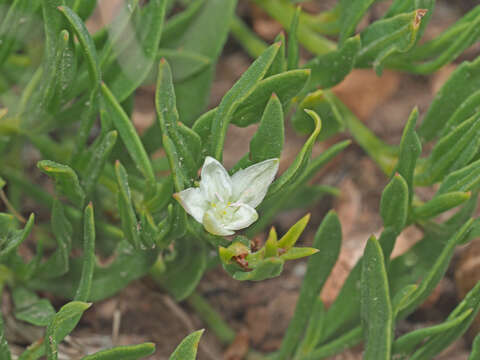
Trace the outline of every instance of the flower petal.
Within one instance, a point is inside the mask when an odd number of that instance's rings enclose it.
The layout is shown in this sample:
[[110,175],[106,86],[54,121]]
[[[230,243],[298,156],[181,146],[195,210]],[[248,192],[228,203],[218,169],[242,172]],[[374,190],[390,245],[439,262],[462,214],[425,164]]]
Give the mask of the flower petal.
[[275,158],[260,162],[237,172],[232,176],[233,190],[232,200],[236,202],[246,204],[254,208],[255,208],[261,203],[267,192],[268,188],[272,182],[278,170],[279,163],[279,159]]
[[255,209],[248,205],[242,204],[232,205],[228,207],[235,207],[233,214],[229,223],[225,224],[225,228],[229,230],[239,230],[245,228],[249,226],[258,219],[258,214]]
[[233,235],[234,231],[226,229],[222,222],[222,219],[217,217],[218,212],[213,209],[209,209],[211,210],[206,211],[203,218],[203,224],[205,229],[210,233],[216,235],[222,236]]
[[214,158],[207,156],[204,163],[201,173],[200,187],[203,192],[206,199],[211,202],[215,203],[219,202],[226,203],[230,199],[232,192],[232,182],[230,177],[224,167]]
[[192,187],[179,192],[174,194],[174,198],[180,203],[187,213],[191,215],[198,222],[202,223],[203,218],[205,212],[209,205],[208,201],[205,198],[203,193],[200,188],[194,188]]

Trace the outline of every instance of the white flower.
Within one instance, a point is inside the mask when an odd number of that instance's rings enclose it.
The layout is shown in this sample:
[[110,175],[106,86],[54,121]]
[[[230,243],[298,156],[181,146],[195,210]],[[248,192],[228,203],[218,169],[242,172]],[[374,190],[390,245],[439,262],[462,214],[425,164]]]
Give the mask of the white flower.
[[269,187],[273,180],[278,169],[279,159],[270,159],[253,165],[245,169],[240,170],[230,177],[224,167],[215,159],[211,157],[206,157],[201,173],[200,187],[189,188],[175,194],[174,197],[178,200],[185,210],[189,214],[198,222],[203,224],[206,230],[212,234],[224,236],[234,234],[234,231],[248,227],[259,218],[255,209],[261,202],[265,196]]

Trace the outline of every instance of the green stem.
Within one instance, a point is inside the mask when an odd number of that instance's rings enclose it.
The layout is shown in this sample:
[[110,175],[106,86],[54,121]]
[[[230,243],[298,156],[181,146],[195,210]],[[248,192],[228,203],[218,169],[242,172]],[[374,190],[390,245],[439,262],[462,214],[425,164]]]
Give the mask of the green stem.
[[[297,35],[300,42],[305,48],[314,54],[319,55],[324,54],[336,49],[337,45],[336,43],[320,35],[313,29],[306,25],[304,21],[301,21],[298,26]],[[276,20],[281,23],[284,28],[288,31],[290,27],[295,11],[295,7],[289,3],[275,0],[251,0],[261,7],[271,16]]]
[[397,149],[386,144],[381,140],[366,126],[350,111],[346,105],[337,98],[333,98],[341,112],[347,129],[356,141],[364,150],[379,166],[384,173],[388,176],[390,176],[396,166],[397,160]]
[[238,17],[234,16],[230,27],[232,34],[235,38],[246,51],[252,58],[256,58],[261,55],[268,46],[265,42],[261,39]]
[[222,343],[227,344],[232,343],[236,335],[234,330],[224,321],[220,315],[202,296],[195,292],[186,299],[186,300],[189,305],[194,309],[196,313],[206,324],[214,333]]
[[306,356],[303,360],[318,360],[327,358],[339,353],[346,349],[356,345],[360,343],[363,338],[363,334],[361,326],[357,326],[357,327],[351,330],[344,335],[335,340],[328,344],[321,347],[314,351],[310,354]]

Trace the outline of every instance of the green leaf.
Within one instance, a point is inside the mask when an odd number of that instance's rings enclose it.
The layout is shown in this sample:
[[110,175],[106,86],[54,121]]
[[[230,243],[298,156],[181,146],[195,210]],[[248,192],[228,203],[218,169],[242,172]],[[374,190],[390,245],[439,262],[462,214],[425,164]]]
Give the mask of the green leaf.
[[315,120],[315,129],[305,143],[294,161],[284,173],[276,180],[273,183],[270,187],[267,197],[283,191],[300,177],[307,167],[311,156],[312,149],[316,139],[320,133],[321,125],[320,119],[314,111],[308,110],[304,110]]
[[314,304],[313,309],[310,313],[308,321],[308,326],[305,332],[305,334],[297,349],[294,359],[303,359],[314,350],[316,346],[317,346],[322,335],[323,328],[325,325],[324,318],[325,320],[325,307],[320,297],[317,297]]
[[410,359],[412,360],[429,359],[433,358],[457,339],[462,336],[467,329],[468,329],[480,310],[480,281],[474,287],[467,295],[464,299],[450,314],[446,320],[451,320],[457,318],[467,311],[471,311],[467,318],[462,322],[453,327],[449,330],[433,336],[419,349],[413,355]]
[[396,233],[398,234],[402,231],[406,224],[409,208],[409,198],[408,185],[401,175],[397,173],[393,177],[382,193],[380,208],[380,213],[382,217],[385,228],[390,227],[394,228]]
[[[281,44],[276,43],[268,48],[243,74],[231,89],[224,95],[212,121],[212,127],[211,129],[212,135],[209,154],[221,161],[222,159],[223,149],[227,128],[232,119],[232,116],[240,103],[250,95],[259,81],[263,78],[271,64]],[[272,95],[270,91],[269,96]]]
[[57,248],[51,257],[46,262],[41,265],[36,274],[36,276],[43,278],[52,278],[61,276],[69,271],[69,255],[72,245],[72,239],[73,231],[72,226],[68,219],[66,218],[64,208],[59,200],[55,199],[52,207],[51,226],[57,244]]
[[82,180],[82,185],[85,190],[86,196],[89,197],[94,190],[99,178],[116,142],[117,138],[117,131],[114,130],[109,132],[104,136],[99,139],[98,145],[94,147],[86,165],[85,174],[84,178]]
[[317,140],[323,140],[328,138],[345,129],[345,126],[343,116],[337,106],[335,96],[330,91],[318,90],[307,95],[302,101],[298,107],[292,120],[292,125],[297,132],[304,134],[312,132],[314,130],[315,124],[311,117],[305,111],[305,109],[310,109],[316,112],[322,121],[322,131]]
[[478,91],[478,83],[480,80],[480,58],[472,62],[464,62],[459,66],[455,70],[436,95],[425,116],[419,129],[419,135],[427,141],[432,140],[444,131],[452,132],[453,130],[444,129],[449,120],[454,114],[469,98],[473,94]]
[[85,209],[84,214],[84,222],[83,233],[84,243],[83,247],[82,270],[79,284],[74,299],[77,301],[87,301],[90,296],[93,275],[96,263],[95,248],[95,228],[93,206],[91,202]]
[[463,203],[469,200],[471,196],[471,192],[462,192],[458,191],[456,192],[450,192],[442,194],[436,196],[426,203],[420,206],[413,208],[413,218],[416,220],[424,220],[435,217],[440,214],[453,208],[458,206]]
[[196,176],[199,166],[201,143],[200,137],[188,127],[182,125],[178,125],[178,114],[176,106],[176,100],[171,71],[167,62],[163,58],[159,65],[155,101],[157,116],[162,134],[162,141],[172,170],[175,187],[178,192],[192,184],[193,180]]
[[354,0],[350,1],[346,0],[342,0],[339,2],[340,8],[340,44],[344,44],[347,39],[348,38],[355,33],[356,28],[358,24],[375,0]]
[[73,7],[72,7],[74,12],[75,12],[79,15],[81,19],[86,20],[92,13],[94,11],[97,4],[97,0],[75,0]]
[[449,134],[438,141],[424,165],[422,172],[418,174],[415,180],[419,185],[429,185],[441,180],[451,172],[459,169],[466,165],[474,157],[480,146],[480,113],[479,113],[457,126],[454,131],[450,132]]
[[8,258],[11,254],[15,252],[19,245],[27,238],[33,228],[35,216],[32,212],[23,230],[6,229],[6,233],[1,234],[0,241],[0,261],[4,262],[3,261]]
[[399,310],[398,318],[403,318],[409,314],[425,300],[434,289],[445,273],[455,250],[456,246],[462,243],[465,237],[467,237],[472,227],[473,219],[469,219],[454,235],[449,238],[441,252],[437,257],[427,274],[423,275],[423,278],[416,291],[411,294],[408,300]]
[[365,346],[364,359],[389,360],[391,355],[392,342],[393,336],[393,313],[390,299],[388,282],[384,258],[380,244],[373,236],[368,240],[364,255],[364,260],[362,265],[361,286],[361,312],[365,341]]
[[57,193],[65,196],[77,206],[82,208],[85,198],[85,193],[74,170],[68,166],[48,160],[43,160],[37,163],[38,168],[54,180]]
[[154,277],[160,284],[166,288],[177,301],[183,300],[193,292],[204,273],[207,264],[206,257],[206,250],[203,242],[190,238],[185,237],[177,240],[175,243],[175,255],[173,259],[169,261],[165,258],[166,271]]
[[294,351],[304,331],[311,314],[312,309],[321,290],[338,258],[341,245],[341,226],[338,217],[335,212],[331,211],[327,215],[318,229],[313,242],[313,247],[320,250],[317,254],[311,256],[308,261],[307,266],[307,270],[301,288],[294,315],[290,323],[280,349],[279,354],[280,358],[288,358]]
[[469,360],[474,360],[479,358],[480,356],[480,334],[478,334],[475,338],[472,345],[472,351],[468,359]]
[[268,77],[258,83],[249,95],[243,98],[234,111],[231,122],[236,125],[243,127],[248,126],[259,121],[260,116],[271,97],[272,93],[275,93],[279,99],[284,109],[287,107],[290,102],[304,87],[308,80],[310,73],[310,69],[302,69],[298,70],[292,70]]
[[203,329],[194,332],[186,337],[177,347],[174,352],[170,357],[169,360],[195,360],[197,352],[199,341],[204,331]]
[[25,12],[29,5],[29,0],[15,0],[9,7],[8,5],[8,10],[1,22],[0,29],[0,42],[2,45],[0,48],[0,65],[2,65],[11,53],[15,48],[15,44],[17,40],[17,36],[19,29],[22,25],[22,18],[25,14]]
[[179,21],[172,28],[170,40],[166,42],[161,41],[161,47],[175,49],[179,48],[205,56],[210,59],[211,65],[203,71],[175,85],[175,89],[180,118],[185,124],[190,125],[200,114],[208,104],[209,92],[213,78],[216,63],[227,37],[234,14],[237,0],[209,0],[207,1],[194,1],[187,11],[192,10],[184,18],[185,22]]
[[301,10],[301,7],[297,7],[291,21],[290,27],[288,33],[287,58],[287,69],[290,70],[297,69],[299,62],[299,47],[297,34],[298,28],[299,18]]
[[458,106],[458,107],[448,120],[444,127],[440,137],[444,137],[450,132],[454,130],[460,123],[472,117],[478,111],[478,107],[480,104],[480,90],[467,97],[467,99]]
[[138,225],[139,225],[135,212],[131,197],[130,188],[128,182],[128,175],[125,169],[118,160],[115,165],[115,172],[118,185],[118,199],[119,213],[122,225],[123,232],[126,238],[132,246],[137,250],[140,246],[140,237]]
[[97,57],[95,46],[92,39],[81,18],[71,9],[67,6],[60,6],[58,9],[69,23],[72,27],[83,50],[83,53],[86,59],[92,88],[95,89],[101,84],[101,73]]
[[405,125],[400,143],[400,147],[397,166],[396,167],[396,171],[401,175],[408,185],[408,192],[409,206],[414,194],[413,181],[416,164],[422,149],[421,144],[415,129],[416,124],[418,117],[418,109],[414,108],[410,115],[406,125]]
[[11,355],[4,331],[4,327],[3,318],[1,312],[0,313],[0,358],[6,360],[11,360]]
[[84,311],[89,308],[91,304],[77,301],[72,301],[63,306],[53,318],[47,328],[45,339],[45,349],[47,360],[54,360],[58,359],[58,345],[77,325]]
[[155,343],[142,343],[144,344],[125,346],[118,346],[111,349],[102,350],[96,353],[83,357],[82,360],[136,360],[148,356],[152,355],[155,351]]
[[282,107],[277,95],[273,94],[267,105],[260,121],[259,127],[250,142],[250,153],[249,157],[252,163],[256,163],[265,160],[275,158],[280,158],[284,142],[284,121]]
[[[266,78],[275,75],[286,72],[287,71],[286,48],[285,44],[286,44],[285,36],[283,32],[282,32],[276,36],[274,40],[275,43],[281,43],[280,48],[271,65],[266,75]],[[263,49],[260,53],[264,51]]]
[[208,57],[201,54],[182,49],[175,50],[171,49],[159,49],[157,57],[165,57],[172,67],[172,78],[175,83],[184,81],[193,76],[205,70],[211,65],[211,59]]
[[47,326],[50,322],[55,314],[55,310],[48,299],[39,299],[36,294],[22,287],[15,287],[12,293],[13,300],[15,307],[15,317],[19,320],[24,321],[37,326]]
[[421,342],[430,337],[437,334],[440,334],[453,328],[457,326],[463,322],[471,313],[473,309],[469,309],[461,314],[457,317],[440,324],[433,326],[427,327],[412,331],[398,338],[393,344],[393,354],[398,354],[402,356],[406,356],[410,355]]
[[117,100],[105,84],[102,84],[101,88],[103,97],[102,106],[110,115],[114,125],[118,131],[123,142],[129,154],[146,179],[148,181],[153,184],[155,180],[155,177],[150,160],[136,131],[132,123]]
[[130,96],[142,83],[148,75],[157,57],[163,26],[167,1],[163,0],[152,0],[143,9],[139,22],[138,32],[137,36],[140,41],[140,46],[131,46],[127,48],[123,54],[120,54],[121,62],[120,71],[110,83],[109,81],[109,87],[119,102],[122,102]]
[[425,10],[415,10],[413,12],[402,14],[386,19],[376,21],[360,33],[362,47],[357,54],[356,67],[368,67],[373,66],[378,73],[381,73],[382,68],[385,61],[395,55],[408,51],[415,45],[422,18],[425,14]]
[[320,88],[325,89],[330,88],[339,83],[351,72],[355,64],[357,54],[361,47],[360,36],[356,36],[346,40],[344,44],[338,49],[316,57],[306,63],[304,67],[311,69],[311,76],[308,85],[308,89]]

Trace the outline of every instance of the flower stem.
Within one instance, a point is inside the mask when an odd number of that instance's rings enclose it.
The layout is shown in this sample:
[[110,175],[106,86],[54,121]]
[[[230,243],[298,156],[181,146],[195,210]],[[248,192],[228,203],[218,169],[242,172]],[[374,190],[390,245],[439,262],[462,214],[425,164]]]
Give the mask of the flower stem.
[[265,42],[256,35],[238,16],[234,16],[230,27],[232,34],[235,38],[245,50],[252,58],[256,58],[261,55],[268,46]]
[[186,300],[189,305],[194,309],[197,314],[206,324],[214,333],[221,342],[225,344],[230,344],[234,340],[236,335],[234,330],[224,321],[220,315],[201,295],[194,291]]

